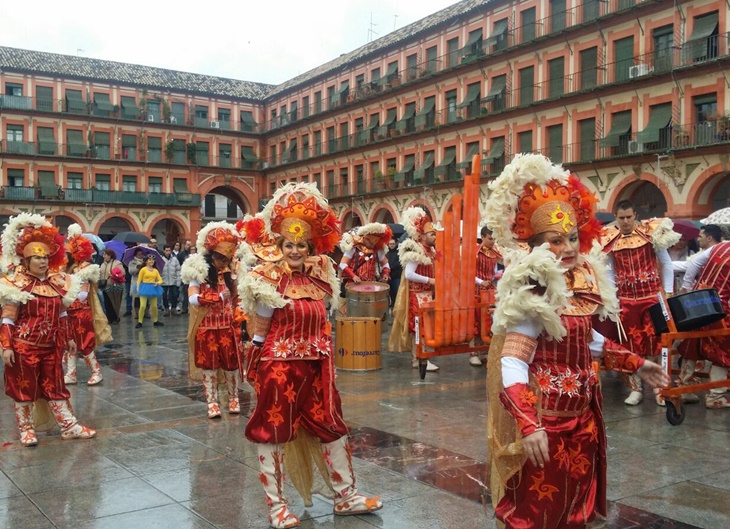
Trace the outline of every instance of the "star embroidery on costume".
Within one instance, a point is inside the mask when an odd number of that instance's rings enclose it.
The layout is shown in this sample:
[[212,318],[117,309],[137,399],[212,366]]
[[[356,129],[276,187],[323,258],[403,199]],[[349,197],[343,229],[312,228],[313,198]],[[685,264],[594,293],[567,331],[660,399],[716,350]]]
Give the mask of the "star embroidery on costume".
[[535,404],[538,400],[538,398],[533,392],[528,389],[522,389],[519,394],[520,400],[522,403],[531,406]]
[[54,385],[50,379],[45,379],[41,381],[41,385],[46,393],[46,394],[50,394],[53,390],[54,389]]
[[275,365],[272,368],[272,378],[278,382],[282,382],[286,381],[287,377],[286,372],[288,371],[288,367],[287,362],[274,362]]
[[560,204],[557,204],[553,212],[549,213],[550,221],[549,219],[549,224],[555,224],[559,225],[563,231],[567,233],[575,224],[571,219],[569,215],[562,211]]
[[579,394],[579,390],[582,385],[576,373],[572,373],[568,367],[567,371],[559,375],[559,391],[560,395],[566,394],[570,396],[576,396]]
[[586,426],[585,431],[590,434],[590,440],[593,441],[597,441],[598,437],[598,429],[596,426],[595,422],[592,418]]
[[224,335],[219,338],[220,344],[222,346],[226,348],[230,347],[232,345],[232,341],[230,337]]
[[295,402],[296,397],[296,393],[294,390],[294,384],[292,383],[288,385],[286,390],[283,394],[287,397],[288,403],[290,403],[291,404]]
[[582,453],[580,444],[579,443],[575,449],[570,449],[571,461],[572,469],[572,473],[578,475],[585,475],[590,464],[588,458]]
[[16,379],[16,384],[19,389],[22,390],[28,389],[30,382],[26,379],[24,379],[19,376]]
[[306,356],[309,352],[310,348],[310,345],[308,341],[302,339],[297,341],[294,345],[294,352],[296,356],[302,357]]
[[321,402],[315,402],[310,410],[311,417],[318,421],[324,421],[325,417],[323,406]]
[[276,427],[283,423],[284,419],[280,412],[281,412],[282,407],[273,405],[267,412],[269,416],[268,422],[273,424]]
[[325,355],[329,355],[331,350],[331,340],[326,337],[320,337],[315,340],[314,345],[315,349],[321,354]]
[[570,465],[570,456],[565,448],[565,444],[564,439],[561,439],[556,452],[555,458],[558,463],[558,467],[568,469]]
[[534,374],[535,378],[544,394],[548,394],[552,391],[551,378],[550,372],[549,368],[545,369],[541,366],[537,366],[537,370]]
[[31,354],[26,357],[26,363],[31,366],[35,366],[39,364],[40,362],[40,358],[35,354]]
[[312,384],[313,390],[314,388],[317,394],[321,394],[323,389],[322,385],[322,381],[321,377],[316,377],[313,382]]
[[546,497],[551,501],[553,501],[553,494],[560,490],[556,487],[548,484],[544,484],[545,476],[545,472],[543,471],[538,474],[532,477],[533,481],[533,485],[528,490],[537,492],[539,501]]

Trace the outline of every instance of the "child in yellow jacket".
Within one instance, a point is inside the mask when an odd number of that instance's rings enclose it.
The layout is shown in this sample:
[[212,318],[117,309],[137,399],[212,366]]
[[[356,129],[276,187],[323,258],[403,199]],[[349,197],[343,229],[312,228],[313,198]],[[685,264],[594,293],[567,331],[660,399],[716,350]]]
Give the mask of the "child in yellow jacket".
[[138,315],[138,322],[135,328],[141,328],[143,323],[144,314],[146,309],[148,299],[153,299],[150,303],[150,309],[154,326],[163,326],[164,324],[158,321],[158,313],[157,298],[162,297],[162,279],[160,274],[156,267],[156,261],[154,255],[148,255],[145,259],[145,266],[140,269],[137,281],[137,287],[140,298],[140,305]]

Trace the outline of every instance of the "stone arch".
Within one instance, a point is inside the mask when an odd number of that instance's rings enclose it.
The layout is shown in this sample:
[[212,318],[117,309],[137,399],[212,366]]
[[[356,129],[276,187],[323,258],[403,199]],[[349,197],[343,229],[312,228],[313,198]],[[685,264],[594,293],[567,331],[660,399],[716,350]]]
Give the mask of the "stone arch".
[[178,219],[170,216],[163,216],[163,217],[153,222],[150,234],[157,238],[159,248],[161,249],[166,244],[172,245],[176,242],[181,240],[185,235],[185,228]]
[[345,211],[342,218],[342,232],[348,231],[356,227],[364,225],[363,224],[362,216],[356,211],[351,209]]
[[81,226],[81,231],[86,231],[86,226],[80,222],[69,215],[54,215],[52,222],[54,226],[58,227],[58,231],[64,235],[68,234],[68,228],[70,225],[75,223]]
[[218,185],[210,188],[204,195],[202,209],[202,217],[203,224],[213,221],[225,220],[230,222],[242,218],[245,213],[253,213],[257,210],[252,207],[246,196],[241,191],[230,185]]
[[387,204],[382,204],[381,206],[374,210],[371,216],[371,222],[376,222],[380,223],[387,224],[395,223],[395,217],[394,212],[391,206]]
[[126,231],[136,231],[137,226],[134,222],[128,215],[121,213],[110,213],[101,218],[95,231],[94,232],[103,240],[110,240],[118,233]]
[[613,211],[615,204],[622,200],[629,200],[633,202],[639,219],[646,219],[654,217],[662,217],[666,216],[669,209],[669,205],[666,195],[659,186],[659,180],[653,175],[642,175],[642,178],[633,180],[625,179],[615,190],[609,203],[610,211]]
[[721,165],[715,165],[708,168],[699,175],[687,196],[687,203],[691,205],[693,209],[692,213],[695,216],[704,218],[715,210],[730,206],[730,172],[724,170]]

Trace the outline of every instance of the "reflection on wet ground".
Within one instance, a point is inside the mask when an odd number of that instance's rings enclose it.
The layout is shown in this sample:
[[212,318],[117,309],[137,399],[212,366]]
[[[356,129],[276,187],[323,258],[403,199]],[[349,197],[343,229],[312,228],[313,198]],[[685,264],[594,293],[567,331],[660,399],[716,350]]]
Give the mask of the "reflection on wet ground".
[[[243,528],[266,527],[266,507],[258,479],[256,449],[242,434],[255,400],[250,387],[244,384],[241,394],[242,416],[224,414],[222,420],[206,420],[201,386],[187,379],[186,320],[182,317],[165,318],[166,327],[135,329],[127,317],[115,330],[115,341],[98,352],[106,380],[98,387],[72,386],[72,402],[79,418],[100,430],[97,440],[62,442],[56,432],[41,436],[38,448],[20,448],[10,401],[0,408],[0,472],[0,526],[36,528]],[[286,490],[294,511],[302,515],[303,528],[420,528],[469,529],[496,527],[487,490],[484,370],[470,366],[464,355],[439,358],[440,371],[421,382],[406,355],[383,354],[382,370],[366,372],[339,371],[338,382],[346,417],[352,426],[351,440],[358,484],[363,491],[381,495],[387,506],[376,515],[335,518],[329,501],[315,496],[314,505],[305,508],[291,485]],[[605,408],[609,440],[609,518],[595,522],[590,528],[713,529],[730,526],[730,504],[725,500],[730,486],[730,414],[691,406],[683,426],[671,427],[651,398],[636,408],[624,407],[620,382],[610,374],[604,376]],[[86,380],[85,366],[79,366],[79,381]]]

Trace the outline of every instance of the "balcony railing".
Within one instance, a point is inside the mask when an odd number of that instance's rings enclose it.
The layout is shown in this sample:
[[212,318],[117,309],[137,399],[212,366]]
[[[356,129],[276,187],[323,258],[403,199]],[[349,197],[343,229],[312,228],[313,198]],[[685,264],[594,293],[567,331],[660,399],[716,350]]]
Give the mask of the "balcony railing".
[[150,193],[127,191],[115,191],[96,189],[86,189],[58,188],[57,196],[49,196],[41,191],[41,187],[27,187],[5,186],[0,188],[0,201],[48,201],[72,203],[119,204],[164,206],[193,207],[201,206],[201,195],[189,193]]

